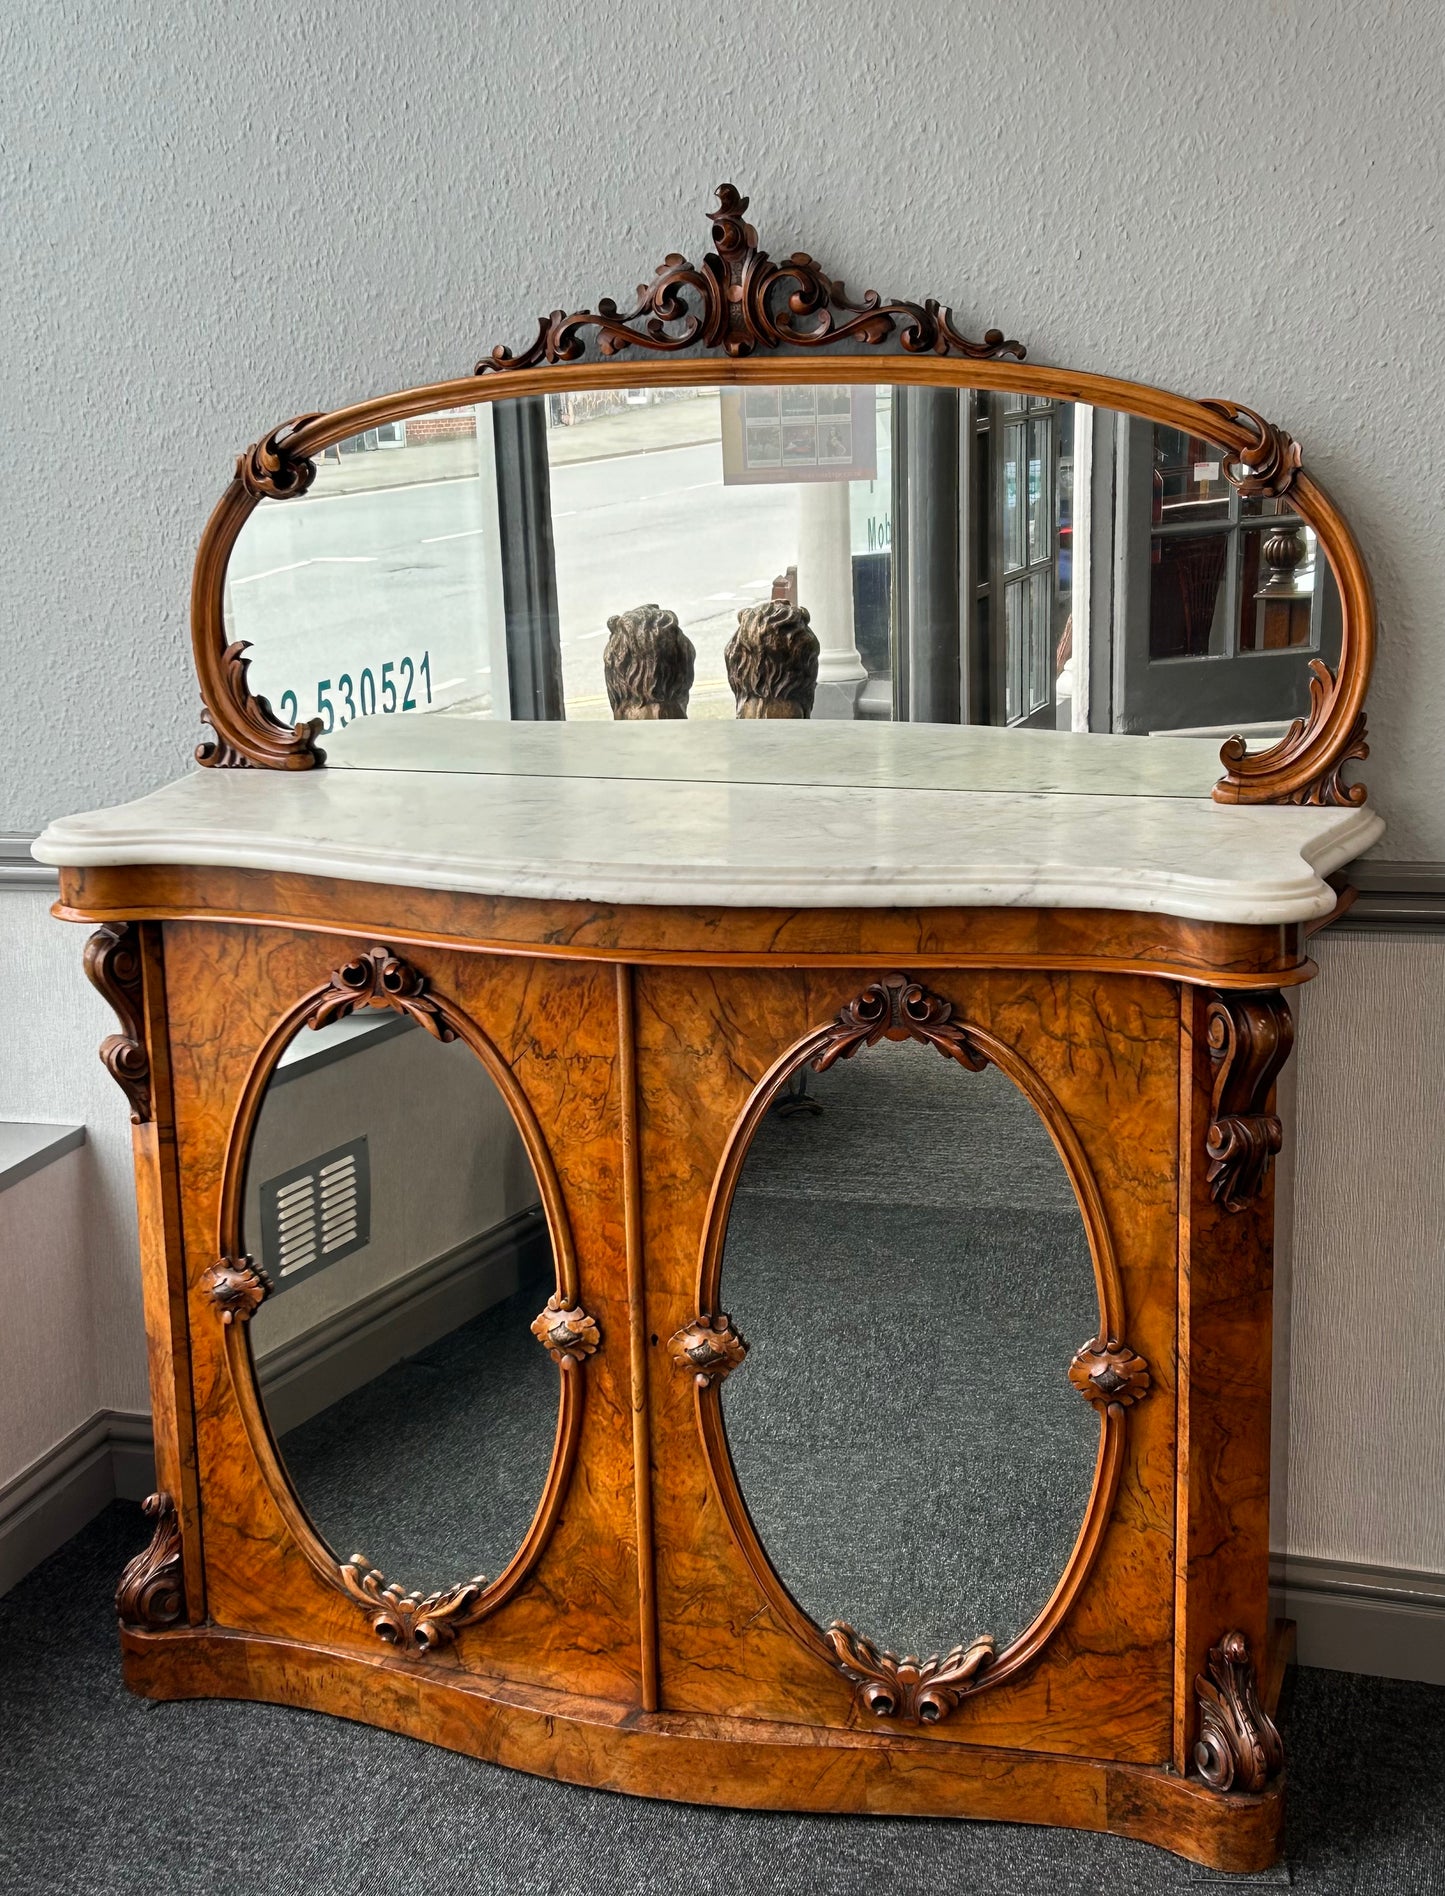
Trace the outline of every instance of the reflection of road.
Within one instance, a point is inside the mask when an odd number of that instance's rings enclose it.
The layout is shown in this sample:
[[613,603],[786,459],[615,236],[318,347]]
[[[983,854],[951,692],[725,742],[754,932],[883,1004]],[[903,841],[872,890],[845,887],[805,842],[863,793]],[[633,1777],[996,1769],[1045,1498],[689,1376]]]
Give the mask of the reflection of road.
[[[282,693],[295,693],[297,717],[316,715],[322,679],[342,716],[341,674],[353,680],[353,700],[374,688],[379,709],[390,686],[402,693],[411,674],[418,708],[424,708],[427,676],[419,669],[425,653],[433,703],[473,702],[491,691],[481,483],[459,480],[263,505],[247,522],[230,570],[231,636],[255,641],[252,684],[282,710]],[[722,487],[720,446],[716,442],[554,468],[552,494],[566,700],[571,715],[607,716],[601,661],[608,615],[651,600],[674,610],[698,649],[697,697],[722,709],[727,702],[722,653],[741,605],[767,597],[772,578],[797,558],[797,499],[792,487]]]

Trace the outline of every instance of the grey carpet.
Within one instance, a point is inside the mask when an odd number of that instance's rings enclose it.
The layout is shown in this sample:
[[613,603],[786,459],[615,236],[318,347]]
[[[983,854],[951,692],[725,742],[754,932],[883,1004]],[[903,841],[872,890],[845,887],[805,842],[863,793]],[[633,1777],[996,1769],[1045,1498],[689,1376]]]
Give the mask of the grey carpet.
[[[904,1896],[920,1891],[989,1896],[1160,1895],[1221,1882],[1146,1844],[1017,1826],[741,1813],[622,1797],[533,1779],[324,1715],[221,1702],[154,1704],[128,1696],[121,1684],[110,1598],[120,1566],[147,1538],[138,1507],[120,1502],[0,1601],[0,1889],[8,1896],[543,1896]],[[1294,1887],[1331,1896],[1437,1896],[1445,1886],[1445,1689],[1303,1671],[1285,1724],[1291,1762],[1288,1851]],[[1278,1888],[1286,1874],[1242,1885]]]

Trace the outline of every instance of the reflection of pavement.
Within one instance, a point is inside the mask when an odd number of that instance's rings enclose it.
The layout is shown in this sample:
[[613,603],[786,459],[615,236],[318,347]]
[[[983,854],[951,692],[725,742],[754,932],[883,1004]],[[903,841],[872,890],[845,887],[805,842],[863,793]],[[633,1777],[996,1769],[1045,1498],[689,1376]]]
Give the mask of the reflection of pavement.
[[[549,456],[553,467],[635,454],[718,439],[720,426],[717,393],[708,389],[695,398],[629,407],[620,413],[548,428]],[[472,435],[440,440],[410,440],[403,446],[386,446],[346,453],[338,459],[324,456],[318,463],[312,498],[388,489],[425,482],[476,477],[477,467],[476,437]]]
[[[307,497],[299,502],[264,503],[249,519],[235,550],[230,575],[231,636],[255,641],[252,684],[282,712],[282,693],[293,693],[298,718],[317,714],[322,680],[332,681],[331,700],[345,713],[335,686],[344,672],[353,682],[353,700],[369,671],[378,712],[386,698],[385,666],[402,701],[411,660],[418,709],[426,708],[420,668],[425,655],[433,705],[490,703],[490,637],[482,485],[474,478]],[[772,578],[797,559],[797,492],[793,487],[722,487],[720,446],[712,442],[555,465],[552,492],[565,694],[569,716],[607,717],[601,662],[608,616],[651,600],[673,609],[698,649],[695,715],[729,715],[722,654],[741,606],[767,597]],[[393,462],[408,450],[378,450]]]

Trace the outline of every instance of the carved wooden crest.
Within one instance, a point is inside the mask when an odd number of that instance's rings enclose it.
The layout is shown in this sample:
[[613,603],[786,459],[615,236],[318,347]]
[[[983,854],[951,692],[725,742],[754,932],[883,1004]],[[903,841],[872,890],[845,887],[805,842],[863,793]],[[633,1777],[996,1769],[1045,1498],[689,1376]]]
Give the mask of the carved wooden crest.
[[901,973],[891,973],[872,984],[840,1011],[810,1063],[817,1072],[824,1072],[840,1059],[852,1057],[862,1046],[871,1046],[883,1039],[898,1041],[913,1039],[922,1041],[970,1070],[981,1071],[988,1063],[988,1056],[970,1038],[965,1027],[954,1020],[952,1004]]
[[162,1490],[151,1495],[143,1504],[143,1511],[154,1523],[151,1541],[124,1568],[115,1596],[116,1613],[124,1624],[156,1629],[176,1624],[182,1616],[184,1607],[181,1531],[173,1497]]
[[1119,1414],[1143,1399],[1150,1387],[1150,1376],[1145,1360],[1116,1338],[1096,1337],[1077,1351],[1071,1361],[1068,1374],[1072,1383],[1087,1400],[1108,1413]]
[[554,1294],[530,1326],[531,1331],[557,1363],[566,1358],[579,1362],[596,1351],[601,1341],[598,1323],[579,1305],[568,1305],[562,1297]]
[[454,1643],[459,1630],[481,1616],[477,1608],[488,1583],[482,1574],[452,1588],[423,1596],[419,1590],[404,1592],[396,1583],[388,1584],[363,1554],[355,1554],[339,1570],[346,1593],[369,1614],[371,1630],[386,1643],[418,1653],[430,1653]]
[[902,1657],[880,1648],[843,1621],[834,1620],[825,1633],[840,1670],[856,1684],[858,1705],[874,1716],[914,1723],[936,1723],[951,1714],[995,1655],[994,1639],[987,1636],[924,1659],[910,1655]]
[[624,314],[610,297],[600,300],[597,309],[568,314],[558,308],[540,319],[537,339],[519,355],[500,345],[475,365],[477,374],[580,361],[586,354],[585,332],[595,333],[599,355],[608,359],[632,348],[670,354],[696,347],[722,350],[732,358],[785,346],[818,347],[847,343],[875,348],[896,334],[903,352],[985,359],[1026,354],[1023,346],[992,327],[979,342],[966,339],[954,326],[952,313],[933,298],[919,303],[884,298],[870,289],[856,301],[807,254],[798,251],[779,263],[770,259],[744,215],[750,202],[730,184],[722,184],[709,217],[715,249],[694,266],[676,252],[664,257],[650,284],[638,285],[636,306]]
[[1249,1209],[1260,1194],[1269,1165],[1282,1146],[1282,1125],[1278,1116],[1266,1110],[1269,1096],[1293,1046],[1294,1022],[1287,1002],[1280,993],[1220,994],[1209,1003],[1206,1019],[1208,1046],[1215,1072],[1210,1121],[1206,1138],[1210,1195],[1232,1214]]
[[1213,1790],[1258,1793],[1283,1766],[1284,1754],[1280,1734],[1260,1704],[1254,1667],[1243,1634],[1232,1631],[1208,1652],[1207,1675],[1196,1676],[1195,1687],[1201,1732],[1192,1754],[1201,1777]]

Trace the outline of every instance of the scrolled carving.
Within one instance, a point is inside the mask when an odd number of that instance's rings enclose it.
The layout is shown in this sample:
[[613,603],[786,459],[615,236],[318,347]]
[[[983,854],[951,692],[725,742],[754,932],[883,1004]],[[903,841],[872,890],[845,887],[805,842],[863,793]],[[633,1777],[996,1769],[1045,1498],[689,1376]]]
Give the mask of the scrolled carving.
[[706,1388],[723,1380],[743,1362],[749,1346],[733,1326],[727,1314],[703,1314],[677,1331],[669,1338],[668,1346],[674,1362],[678,1367],[691,1372],[698,1388]]
[[548,1351],[554,1361],[560,1363],[565,1357],[579,1363],[597,1350],[601,1341],[598,1323],[579,1305],[570,1305],[561,1297],[554,1294],[530,1326],[531,1332]]
[[429,994],[426,977],[383,945],[376,945],[332,972],[329,986],[323,990],[305,1016],[304,1025],[313,1029],[323,1028],[363,1007],[396,1010],[416,1022],[441,1043],[456,1039],[455,1031],[446,1020],[435,998]]
[[274,429],[239,455],[236,464],[236,478],[252,498],[288,499],[304,494],[314,482],[316,471],[314,460],[295,454],[292,441],[298,431],[321,417],[319,413],[308,413],[293,418]]
[[176,1624],[182,1617],[184,1605],[182,1538],[174,1501],[170,1494],[158,1490],[143,1503],[144,1514],[155,1523],[146,1549],[131,1559],[124,1568],[114,1597],[117,1616],[126,1625],[157,1629]]
[[680,627],[676,614],[655,604],[645,604],[607,619],[609,636],[603,655],[604,680],[614,720],[631,721],[685,718],[695,670],[695,647]]
[[1223,469],[1226,477],[1243,496],[1284,496],[1292,486],[1302,463],[1301,446],[1286,431],[1267,421],[1255,411],[1233,402],[1210,398],[1200,404],[1224,420],[1249,431],[1255,438],[1243,447],[1227,449]]
[[1116,1338],[1098,1336],[1075,1352],[1068,1370],[1070,1380],[1084,1398],[1109,1414],[1120,1414],[1147,1396],[1151,1381],[1146,1361]]
[[[1251,753],[1246,739],[1236,734],[1227,739],[1221,749],[1221,760],[1231,773],[1247,762],[1257,770],[1264,761],[1285,769],[1308,754],[1322,730],[1331,702],[1338,688],[1336,677],[1324,661],[1317,658],[1309,663],[1310,712],[1307,717],[1293,719],[1282,738],[1266,752]],[[1359,807],[1367,801],[1367,787],[1361,783],[1345,783],[1341,774],[1346,764],[1369,757],[1365,711],[1357,712],[1342,745],[1314,775],[1281,791],[1276,800],[1290,804],[1326,807]]]
[[511,371],[578,361],[586,355],[586,331],[595,332],[599,355],[611,359],[634,347],[656,353],[677,353],[695,347],[724,350],[728,356],[743,357],[780,346],[817,347],[847,341],[868,346],[880,346],[896,333],[902,351],[982,359],[1025,355],[1023,346],[990,328],[979,343],[964,337],[954,325],[951,311],[932,298],[920,303],[884,299],[870,289],[856,302],[806,254],[798,251],[780,263],[770,259],[744,215],[750,201],[729,184],[722,184],[709,216],[715,248],[696,267],[679,253],[668,253],[649,284],[638,285],[636,307],[623,313],[612,298],[600,299],[597,309],[567,313],[558,308],[540,319],[537,339],[519,355],[500,345],[476,365],[476,374]]
[[1232,1214],[1248,1210],[1260,1195],[1270,1163],[1282,1144],[1282,1125],[1277,1115],[1265,1111],[1269,1095],[1288,1058],[1293,1043],[1294,1021],[1283,995],[1274,992],[1218,995],[1209,1002],[1206,1018],[1207,1042],[1215,1071],[1210,1120],[1206,1136],[1207,1176],[1212,1198]]
[[859,1706],[874,1716],[914,1723],[936,1723],[946,1718],[957,1706],[995,1656],[994,1640],[987,1636],[924,1659],[911,1655],[902,1657],[880,1648],[844,1621],[832,1621],[825,1633],[840,1670],[856,1685]]
[[89,937],[84,952],[84,966],[87,977],[112,1008],[121,1024],[122,1032],[106,1037],[98,1052],[103,1066],[124,1092],[130,1104],[130,1119],[137,1124],[149,1121],[153,1115],[150,1066],[145,1041],[142,968],[137,927],[133,923],[104,924]]
[[418,1589],[404,1593],[397,1583],[387,1584],[381,1572],[371,1566],[365,1555],[357,1553],[339,1569],[345,1592],[369,1614],[371,1630],[385,1642],[402,1650],[423,1654],[434,1652],[453,1643],[460,1629],[480,1618],[479,1604],[487,1586],[486,1576],[478,1575],[460,1585],[423,1596]]
[[739,611],[737,628],[724,651],[726,671],[739,719],[806,719],[811,715],[816,691],[820,646],[806,609],[786,600],[772,599]]
[[247,1321],[273,1289],[269,1276],[248,1256],[237,1258],[223,1258],[203,1274],[200,1287],[220,1313],[224,1325]]
[[[287,728],[274,714],[267,698],[251,693],[247,680],[250,642],[242,640],[226,645],[215,665],[215,683],[226,706],[226,715],[253,748],[244,750],[225,736],[201,743],[194,752],[197,763],[206,768],[303,768],[324,763],[325,753],[314,743],[324,724],[319,717]],[[212,708],[203,694],[201,721],[217,729]]]
[[1195,1689],[1201,1729],[1192,1754],[1201,1779],[1214,1790],[1259,1793],[1283,1767],[1284,1755],[1281,1736],[1259,1701],[1255,1672],[1245,1637],[1237,1631],[1228,1633],[1208,1654],[1207,1673],[1196,1676]]
[[882,1039],[923,1041],[972,1071],[982,1071],[989,1058],[970,1037],[966,1028],[954,1020],[952,1004],[896,971],[873,983],[840,1011],[810,1063],[817,1072],[824,1072],[841,1058],[851,1058],[861,1046],[872,1046]]

